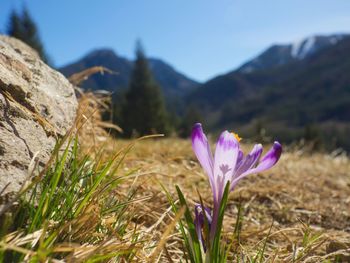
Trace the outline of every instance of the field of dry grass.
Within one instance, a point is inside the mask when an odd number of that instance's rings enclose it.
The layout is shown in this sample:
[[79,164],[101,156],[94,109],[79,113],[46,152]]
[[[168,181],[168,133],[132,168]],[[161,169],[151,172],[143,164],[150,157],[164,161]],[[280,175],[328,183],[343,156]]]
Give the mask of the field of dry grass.
[[[335,156],[323,154],[313,154],[305,153],[301,150],[292,150],[285,149],[281,159],[276,167],[265,173],[251,176],[240,182],[231,196],[225,220],[225,230],[227,234],[233,232],[237,216],[237,205],[241,203],[243,210],[243,220],[240,241],[240,245],[236,244],[237,251],[243,255],[253,255],[267,236],[271,224],[273,224],[267,243],[267,252],[270,260],[292,262],[292,257],[297,258],[296,262],[319,262],[329,259],[334,259],[335,255],[339,254],[341,259],[350,260],[348,256],[350,243],[350,161],[345,155]],[[137,203],[139,213],[137,222],[149,235],[155,245],[173,218],[168,200],[161,188],[160,183],[164,185],[176,198],[175,185],[179,185],[186,195],[189,203],[193,204],[199,200],[197,190],[207,205],[211,205],[211,190],[206,176],[197,161],[192,151],[190,140],[184,140],[172,138],[162,138],[139,141],[125,159],[123,170],[137,169],[137,177],[128,183],[122,184],[127,190],[132,182],[132,186],[137,188],[137,199],[144,200]],[[169,253],[174,261],[182,257],[182,250],[179,244],[179,236],[175,232],[167,242],[163,251],[163,259],[168,258],[164,254]],[[108,158],[109,153],[130,143],[130,141],[107,139],[107,143],[103,141],[105,157]],[[244,145],[247,151],[251,145]]]
[[[272,169],[264,173],[250,176],[240,182],[230,196],[228,208],[226,212],[224,228],[227,237],[232,236],[237,219],[239,204],[242,208],[242,223],[239,241],[235,240],[234,251],[243,259],[255,256],[267,237],[266,256],[268,262],[333,262],[336,258],[340,262],[350,261],[350,159],[344,154],[331,154],[311,153],[300,148],[296,149],[284,147],[284,151],[278,164]],[[175,185],[179,185],[185,194],[189,204],[199,202],[198,191],[206,204],[212,206],[212,196],[208,180],[192,151],[190,139],[186,140],[174,138],[158,138],[138,141],[123,162],[123,172],[136,171],[131,180],[124,182],[115,193],[121,195],[132,187],[137,189],[135,198],[140,201],[133,203],[137,216],[133,219],[140,230],[146,242],[139,253],[146,257],[151,253],[149,249],[156,246],[174,217],[165,194],[161,187],[163,184],[176,199]],[[107,160],[113,152],[128,145],[131,141],[114,139],[108,136],[104,131],[96,132],[96,127],[86,125],[83,138],[91,138],[80,141],[83,151],[93,154],[95,149],[103,149],[103,155]],[[183,257],[183,249],[180,244],[180,235],[175,229],[168,238],[159,258],[160,262],[176,262]],[[253,146],[243,143],[243,147],[246,152]],[[214,145],[216,138],[210,138]]]
[[[172,210],[166,191],[177,201],[176,184],[181,188],[191,209],[198,203],[200,194],[205,206],[212,207],[212,195],[208,180],[192,151],[190,139],[166,138],[161,137],[126,140],[113,138],[105,131],[106,127],[121,130],[117,126],[102,122],[99,111],[109,102],[90,94],[82,94],[77,124],[79,142],[74,149],[73,160],[66,165],[57,159],[36,184],[50,187],[51,195],[41,195],[39,190],[37,199],[33,199],[32,206],[36,215],[34,219],[23,219],[27,225],[18,225],[14,219],[11,228],[4,228],[6,221],[1,224],[6,234],[0,242],[0,256],[5,259],[12,255],[18,261],[30,258],[44,262],[52,260],[59,262],[184,262],[184,250],[182,238],[177,224],[179,217]],[[240,182],[230,195],[228,205],[225,212],[223,241],[232,245],[228,262],[350,262],[350,158],[344,153],[323,154],[311,152],[305,148],[292,148],[284,146],[283,154],[277,165],[267,172],[249,176]],[[48,210],[36,205],[38,200],[57,203]],[[28,205],[24,201],[17,211],[28,212]],[[243,151],[248,152],[252,146],[242,140]],[[216,139],[209,135],[213,148]],[[59,212],[69,204],[68,211]],[[52,181],[60,184],[51,187]],[[15,254],[5,254],[12,250]],[[13,205],[17,207],[15,199]]]

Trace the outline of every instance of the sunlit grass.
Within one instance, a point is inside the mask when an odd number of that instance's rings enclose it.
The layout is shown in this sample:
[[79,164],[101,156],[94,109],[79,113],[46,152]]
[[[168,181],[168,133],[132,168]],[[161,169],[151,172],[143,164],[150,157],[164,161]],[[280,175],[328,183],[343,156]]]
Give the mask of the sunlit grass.
[[[193,215],[194,204],[200,200],[205,207],[212,204],[207,178],[200,167],[193,154],[189,140],[173,138],[137,140],[115,140],[97,125],[101,120],[97,111],[93,108],[79,114],[86,123],[73,134],[58,143],[46,168],[40,171],[35,170],[34,177],[28,188],[12,199],[11,205],[3,206],[0,218],[0,262],[194,262],[186,255],[186,225],[185,218],[189,212]],[[347,210],[350,193],[350,161],[346,155],[309,154],[300,148],[286,150],[278,165],[267,174],[254,175],[241,182],[229,196],[221,238],[227,249],[227,262],[338,262],[344,262],[348,257],[350,216]],[[94,105],[93,98],[88,98],[80,105]],[[175,185],[181,188],[183,200],[179,200]],[[188,205],[188,210],[184,209],[184,199]],[[250,145],[243,144],[243,148],[249,149]]]
[[125,156],[132,146],[126,147],[115,152],[108,161],[101,161],[98,156],[92,159],[88,156],[80,157],[78,153],[78,141],[72,137],[63,151],[56,149],[54,162],[40,178],[34,178],[34,182],[15,202],[11,208],[2,215],[0,254],[1,262],[21,262],[30,258],[33,262],[64,258],[75,262],[87,260],[93,262],[99,259],[107,259],[113,257],[131,259],[138,245],[138,230],[131,221],[136,211],[129,206],[138,200],[134,200],[135,189],[131,187],[126,193],[118,194],[118,186],[124,180],[133,176],[133,172],[120,172],[120,166]]
[[[21,262],[28,259],[34,262],[60,260],[67,262],[150,262],[186,262],[185,245],[180,226],[176,222],[186,223],[175,214],[181,215],[181,206],[174,184],[180,185],[191,213],[194,202],[200,200],[196,189],[207,189],[208,183],[192,155],[190,145],[186,140],[171,139],[135,141],[109,141],[105,148],[97,149],[95,157],[81,154],[77,138],[73,136],[70,140],[70,145],[54,152],[54,160],[39,180],[35,179],[31,188],[15,202],[13,207],[1,216],[1,231],[0,252],[2,262]],[[324,155],[304,156],[295,151],[285,154],[273,175],[254,176],[239,186],[229,199],[222,236],[229,250],[227,262],[277,262],[282,259],[288,262],[317,262],[344,258],[346,254],[346,247],[338,250],[326,250],[331,243],[337,241],[341,246],[349,235],[335,228],[342,226],[335,224],[343,212],[333,215],[333,229],[324,222],[317,226],[317,215],[325,215],[326,208],[329,213],[330,200],[316,201],[336,187],[334,171],[345,175],[350,162],[344,157],[333,159]],[[318,193],[311,192],[308,184],[333,179],[335,186],[329,185]],[[202,190],[202,202],[206,205],[210,203],[211,195]],[[309,173],[306,182],[296,181],[305,170]],[[346,193],[337,186],[340,196]],[[318,177],[311,181],[311,176]]]

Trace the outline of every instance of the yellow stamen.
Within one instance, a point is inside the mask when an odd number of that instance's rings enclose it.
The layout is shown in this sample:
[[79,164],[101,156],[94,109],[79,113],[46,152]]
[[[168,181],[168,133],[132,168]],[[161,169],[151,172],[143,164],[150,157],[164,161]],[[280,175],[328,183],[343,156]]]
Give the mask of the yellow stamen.
[[239,136],[237,133],[231,132],[235,137],[238,142],[239,142],[243,139],[240,137]]

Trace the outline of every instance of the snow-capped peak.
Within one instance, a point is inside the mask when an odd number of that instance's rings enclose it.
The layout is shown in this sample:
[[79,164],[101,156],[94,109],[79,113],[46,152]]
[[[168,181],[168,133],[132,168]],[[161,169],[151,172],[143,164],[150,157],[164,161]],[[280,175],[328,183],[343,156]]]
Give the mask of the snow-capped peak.
[[345,37],[345,35],[341,34],[334,34],[336,35],[326,36],[313,36],[297,41],[296,42],[291,44],[291,56],[296,59],[304,59],[304,58],[318,50],[323,47],[336,44],[337,43]]
[[243,64],[238,70],[239,71],[245,73],[249,73],[253,72],[257,70],[262,70],[286,64],[295,60],[301,60],[305,59],[310,56],[323,49],[336,44],[350,34],[334,34],[332,35],[316,35],[305,38],[290,44],[280,44],[271,46],[259,55],[253,59]]
[[292,57],[294,58],[301,59],[305,58],[307,54],[309,54],[314,48],[316,41],[316,37],[313,36],[303,40],[292,44],[291,53]]

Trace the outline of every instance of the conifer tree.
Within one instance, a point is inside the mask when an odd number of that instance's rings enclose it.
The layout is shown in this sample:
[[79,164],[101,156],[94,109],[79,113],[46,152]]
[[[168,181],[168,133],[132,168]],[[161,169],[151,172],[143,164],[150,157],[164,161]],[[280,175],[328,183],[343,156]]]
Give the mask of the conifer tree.
[[169,126],[168,115],[165,108],[164,101],[160,88],[154,80],[147,61],[140,43],[138,43],[136,50],[136,60],[134,64],[134,68],[129,82],[129,86],[125,96],[126,101],[123,107],[122,114],[123,124],[123,128],[126,136],[132,136],[135,132],[138,136],[157,133],[169,133]]
[[19,15],[13,10],[10,15],[9,18],[8,26],[7,30],[7,34],[18,39],[22,39],[23,37],[23,32],[21,24],[21,19]]
[[183,115],[182,121],[179,128],[179,136],[185,138],[189,137],[191,134],[192,129],[194,124],[198,122],[202,122],[204,120],[203,119],[199,111],[195,106],[191,105],[190,104],[187,109],[184,116]]
[[48,62],[48,58],[44,50],[43,44],[42,44],[37,27],[35,23],[31,17],[27,8],[24,8],[21,15],[19,15],[14,11],[10,14],[7,32],[7,34],[11,36],[21,40],[30,46],[37,51],[42,60],[47,63]]

